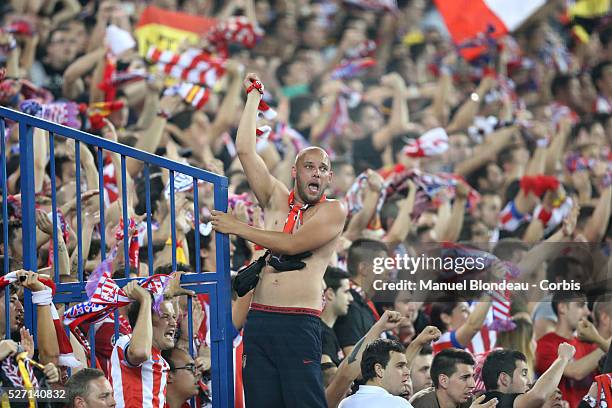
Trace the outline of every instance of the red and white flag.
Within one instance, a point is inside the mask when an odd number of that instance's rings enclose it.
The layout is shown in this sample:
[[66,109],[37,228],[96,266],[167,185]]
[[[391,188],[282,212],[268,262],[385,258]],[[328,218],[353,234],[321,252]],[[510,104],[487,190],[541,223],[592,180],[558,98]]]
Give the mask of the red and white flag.
[[482,33],[488,32],[491,27],[493,28],[493,36],[498,37],[515,30],[529,17],[545,4],[546,0],[452,0],[435,0],[436,5],[445,22],[454,42],[458,44],[473,39]]

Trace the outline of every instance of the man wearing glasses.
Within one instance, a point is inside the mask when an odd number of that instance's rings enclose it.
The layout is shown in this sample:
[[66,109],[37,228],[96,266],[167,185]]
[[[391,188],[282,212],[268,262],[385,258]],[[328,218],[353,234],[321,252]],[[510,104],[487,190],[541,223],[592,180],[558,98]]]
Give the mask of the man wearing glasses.
[[166,400],[168,408],[180,408],[193,397],[197,396],[200,390],[201,366],[188,353],[178,348],[162,351],[162,355],[170,367],[170,371],[168,375],[167,386]]

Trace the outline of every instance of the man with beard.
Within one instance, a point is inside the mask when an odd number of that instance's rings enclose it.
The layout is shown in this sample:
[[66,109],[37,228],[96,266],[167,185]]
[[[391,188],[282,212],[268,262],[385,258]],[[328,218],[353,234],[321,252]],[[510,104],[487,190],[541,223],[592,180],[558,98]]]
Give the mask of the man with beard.
[[[324,274],[344,227],[347,209],[337,200],[326,200],[323,194],[331,182],[332,174],[330,161],[325,151],[317,147],[309,147],[298,153],[292,170],[295,186],[291,192],[278,180],[272,176],[256,150],[256,119],[263,93],[263,86],[255,74],[248,74],[244,83],[247,93],[247,102],[238,128],[236,145],[239,158],[249,183],[266,215],[264,231],[238,221],[233,215],[213,210],[212,224],[217,232],[237,235],[267,249],[270,253],[250,267],[257,267],[259,271],[251,285],[247,289],[255,287],[251,307],[245,327],[244,340],[243,371],[246,405],[251,408],[264,407],[327,407],[323,386],[321,368],[321,324],[320,320]],[[235,284],[240,285],[242,271]],[[244,294],[244,290],[237,290],[240,296]]]

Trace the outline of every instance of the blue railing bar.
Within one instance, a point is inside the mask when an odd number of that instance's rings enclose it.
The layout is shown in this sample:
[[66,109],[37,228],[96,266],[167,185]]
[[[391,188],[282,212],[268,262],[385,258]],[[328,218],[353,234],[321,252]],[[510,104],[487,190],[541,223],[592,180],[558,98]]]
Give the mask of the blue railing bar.
[[[203,284],[208,285],[217,283],[218,276],[216,273],[208,272],[203,273],[186,273],[181,276],[181,285],[188,285]],[[84,295],[85,293],[83,282],[66,282],[57,287],[56,296],[63,295],[74,295],[78,297]],[[124,278],[114,279],[119,287],[123,287],[132,280],[141,279],[142,278]],[[194,288],[190,287],[191,290],[198,291]]]
[[[221,379],[221,395],[228,398],[227,406],[234,406],[234,394],[231,384],[233,384],[233,358],[232,339],[228,337],[231,333],[226,331],[232,327],[231,306],[230,257],[229,250],[229,237],[227,234],[215,233],[216,247],[216,266],[218,270],[227,272],[219,274],[218,278],[219,290],[217,294],[217,310],[218,316],[216,333],[222,341],[224,348],[220,351],[218,364],[220,371],[227,377]],[[227,211],[228,201],[228,187],[220,184],[214,184],[214,208],[221,211]]]
[[96,332],[94,323],[91,323],[89,327],[89,331],[88,332],[89,336],[90,354],[90,367],[92,368],[96,368],[96,364],[95,343],[95,332]]
[[[36,225],[35,224],[35,190],[34,167],[34,151],[33,128],[23,121],[19,121],[20,166],[22,221],[23,270],[37,271]],[[24,291],[24,309],[25,325],[33,334],[35,345],[37,341],[37,333],[34,324],[34,308],[31,301],[31,291]]]
[[[187,310],[188,328],[189,350],[189,354],[194,358],[196,357],[194,352],[193,341],[194,338],[193,333],[193,325],[192,312],[193,300],[191,296],[187,296]],[[200,301],[196,299],[196,301],[198,301],[199,302]]]
[[145,186],[146,206],[147,230],[148,263],[148,268],[150,277],[153,273],[153,239],[151,221],[151,210],[150,187],[150,168],[148,163],[144,163],[144,168]]
[[[4,255],[3,263],[5,274],[9,272],[9,261],[8,238],[8,204],[7,200],[8,196],[7,191],[6,161],[5,128],[5,124],[4,120],[0,118],[0,144],[1,164],[0,168],[1,176],[2,197],[3,229],[2,233],[4,239],[3,243]],[[8,285],[4,291],[5,313],[5,339],[10,339],[10,288]]]
[[173,171],[180,172],[211,183],[220,184],[227,187],[228,183],[227,178],[208,171],[185,164],[176,162],[169,159],[146,152],[75,129],[54,123],[0,106],[0,117],[4,117],[28,125],[33,126],[70,138],[80,141],[89,145],[95,145],[106,150],[131,157],[131,158],[159,166]]
[[[3,261],[4,265],[4,273],[9,273],[9,265],[8,232],[9,225],[8,224],[9,219],[8,216],[8,198],[7,185],[6,162],[7,157],[6,153],[5,134],[6,134],[5,121],[0,117],[0,144],[1,164],[0,168],[1,174],[2,199],[3,229],[2,233],[4,239],[3,241],[4,257]],[[6,311],[10,310],[7,304]],[[5,300],[9,297],[6,295]],[[7,323],[10,321],[7,318]]]
[[[10,285],[5,287],[4,291],[5,313],[5,339],[10,339],[11,335],[10,330],[11,332],[10,323]],[[8,258],[8,253],[6,253],[5,257]]]
[[56,284],[60,282],[59,273],[59,266],[58,262],[59,258],[59,254],[57,230],[58,228],[57,224],[58,216],[56,196],[56,177],[54,145],[54,133],[49,131],[49,135],[50,169],[52,208],[52,212],[53,232],[52,236],[53,244],[53,272],[54,280]]
[[81,185],[80,141],[76,140],[75,143],[75,155],[76,177],[76,201],[77,223],[77,248],[78,270],[78,280],[83,282],[83,264],[82,241],[82,230]]
[[200,222],[199,205],[198,198],[199,200],[198,185],[198,180],[194,178],[194,194],[193,192],[194,200],[194,224],[195,248],[191,249],[195,255],[195,273],[201,273],[200,238]]
[[119,337],[120,336],[119,329],[119,310],[117,309],[115,309],[114,314],[114,338],[116,342]]
[[[56,293],[54,296],[54,302],[58,303],[66,303],[81,302],[87,300],[86,294],[79,288],[74,292],[62,293]],[[196,282],[193,286],[189,285],[184,285],[185,288],[192,290],[197,294],[210,293],[213,287],[217,287],[216,282],[212,281],[208,282]],[[126,280],[123,278],[119,281],[123,281],[120,286],[124,286]],[[220,337],[215,337],[215,339],[220,339]],[[63,287],[64,283],[61,284]]]
[[103,149],[98,147],[97,151],[99,183],[99,197],[100,219],[99,227],[100,237],[100,251],[101,261],[105,261],[106,257],[105,232],[105,219],[104,215],[105,209],[105,201],[104,178],[104,164]]
[[170,205],[171,227],[171,243],[172,265],[172,271],[176,271],[176,219],[175,221],[176,213],[175,203],[174,184],[174,171],[170,170],[169,174],[170,190]]
[[127,182],[126,163],[126,159],[125,155],[121,155],[122,198],[123,224],[123,231],[124,235],[123,239],[124,253],[124,259],[125,277],[128,278],[129,276],[130,265],[129,262],[129,243],[130,239],[128,235],[128,229],[130,221],[128,217],[128,207],[127,192],[129,187]]

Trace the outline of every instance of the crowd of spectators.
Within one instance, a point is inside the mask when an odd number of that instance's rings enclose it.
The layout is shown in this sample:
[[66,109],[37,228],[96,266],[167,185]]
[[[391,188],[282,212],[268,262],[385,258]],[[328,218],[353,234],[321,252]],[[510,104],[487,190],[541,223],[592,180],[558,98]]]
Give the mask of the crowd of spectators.
[[[327,152],[333,177],[325,197],[342,201],[349,215],[324,277],[321,319],[321,371],[328,407],[604,407],[612,405],[612,257],[612,31],[609,9],[592,16],[572,17],[573,1],[549,0],[512,33],[481,33],[468,44],[455,43],[435,2],[424,0],[100,0],[8,0],[0,4],[0,104],[227,177],[230,209],[241,222],[263,229],[267,214],[260,206],[242,166],[236,136],[252,78],[265,85],[255,139],[257,152],[271,175],[292,191],[292,168],[301,149],[317,145]],[[0,244],[3,259],[10,259],[0,290],[0,331],[10,330],[0,342],[1,387],[65,387],[71,407],[179,407],[188,402],[205,407],[212,403],[209,296],[193,294],[179,285],[181,274],[216,271],[213,186],[200,183],[196,219],[192,179],[175,176],[175,214],[170,212],[169,171],[149,165],[147,178],[141,161],[127,158],[122,178],[122,157],[59,137],[51,139],[40,129],[33,130],[35,198],[20,195],[19,125],[7,120],[5,126],[8,219],[8,254]],[[501,301],[489,290],[469,299],[415,291],[377,292],[374,279],[397,282],[407,277],[422,279],[424,271],[394,268],[381,275],[373,271],[378,258],[422,255],[423,245],[438,250],[447,244],[466,257],[489,253],[490,266],[512,264],[521,273],[515,281],[579,282],[580,289],[508,295]],[[125,286],[116,324],[112,313],[95,322],[71,308],[52,304],[54,266],[62,283],[115,278],[164,275],[162,292],[135,279]],[[220,38],[204,34],[198,43],[182,42],[170,50],[135,44],[137,23],[148,6],[212,18]],[[241,342],[253,291],[232,300],[236,407],[243,407]],[[21,200],[36,200],[38,273],[23,270]],[[238,271],[261,256],[264,249],[238,236],[230,236],[231,270]],[[31,291],[37,314],[37,348],[23,321],[24,291]],[[202,55],[214,80],[191,83],[184,80]],[[57,197],[57,243],[53,243],[52,193]],[[152,236],[147,235],[146,182],[150,193]],[[165,51],[171,58],[185,76],[163,67]],[[177,271],[172,268],[173,248],[171,225],[175,226]],[[95,330],[95,353],[88,342],[88,331]],[[77,191],[81,192],[81,221],[77,220]],[[501,304],[504,325],[494,325]],[[62,336],[61,317],[71,333]],[[189,338],[188,321],[193,322],[194,338]]]

